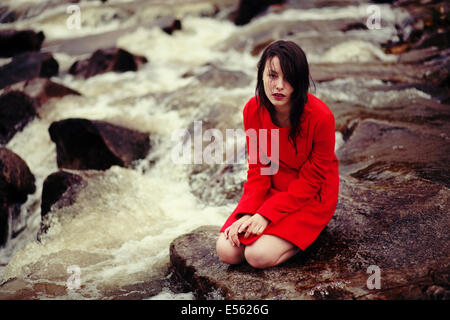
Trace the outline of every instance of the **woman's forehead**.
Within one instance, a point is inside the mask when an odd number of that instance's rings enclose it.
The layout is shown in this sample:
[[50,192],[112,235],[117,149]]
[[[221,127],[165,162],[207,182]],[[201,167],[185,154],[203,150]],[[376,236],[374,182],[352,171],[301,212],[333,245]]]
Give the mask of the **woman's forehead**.
[[270,57],[266,60],[266,64],[265,66],[266,70],[275,72],[280,73],[282,73],[282,71],[279,59],[277,56],[272,56],[274,57]]

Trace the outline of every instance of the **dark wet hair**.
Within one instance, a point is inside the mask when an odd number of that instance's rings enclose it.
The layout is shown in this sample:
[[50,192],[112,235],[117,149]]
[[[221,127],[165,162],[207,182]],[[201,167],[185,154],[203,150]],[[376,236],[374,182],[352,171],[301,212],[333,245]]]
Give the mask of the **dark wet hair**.
[[266,95],[264,89],[263,75],[266,62],[276,56],[279,58],[281,68],[285,78],[293,88],[293,92],[290,99],[291,107],[289,118],[292,126],[289,133],[289,138],[297,153],[296,143],[296,139],[300,132],[300,120],[304,110],[305,104],[307,103],[310,77],[309,68],[306,56],[303,50],[295,42],[280,40],[270,44],[264,51],[258,63],[257,82],[255,93],[260,105],[267,109],[274,121],[276,112],[274,107]]

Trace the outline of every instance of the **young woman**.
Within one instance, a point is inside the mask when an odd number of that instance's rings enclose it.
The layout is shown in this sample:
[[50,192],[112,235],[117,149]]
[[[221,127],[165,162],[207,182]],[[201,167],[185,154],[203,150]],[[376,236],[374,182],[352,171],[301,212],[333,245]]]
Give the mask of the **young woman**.
[[[247,147],[249,158],[249,166],[243,194],[238,204],[221,229],[216,246],[218,256],[224,263],[237,264],[245,260],[254,268],[264,268],[277,265],[287,260],[301,250],[305,250],[317,237],[332,217],[337,205],[339,180],[338,161],[334,151],[335,143],[335,127],[334,116],[326,104],[308,92],[310,75],[307,61],[304,51],[292,41],[277,41],[268,46],[264,51],[258,64],[256,95],[248,101],[243,110],[244,127],[247,133]],[[273,170],[274,174],[266,174],[263,170],[275,163],[277,170]],[[274,145],[271,138],[273,129],[278,132],[278,142]],[[249,129],[257,133],[257,139],[249,140]],[[250,145],[252,141],[258,141],[258,152]],[[267,139],[267,149],[260,144]],[[278,154],[272,151],[274,147],[278,148]],[[260,140],[264,130],[267,134]],[[268,165],[267,157],[271,161]]]

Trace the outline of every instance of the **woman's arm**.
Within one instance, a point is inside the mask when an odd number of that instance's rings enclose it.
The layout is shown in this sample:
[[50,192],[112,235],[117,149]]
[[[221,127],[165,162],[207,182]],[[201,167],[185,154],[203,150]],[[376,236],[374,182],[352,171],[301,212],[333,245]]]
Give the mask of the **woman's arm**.
[[[244,192],[234,212],[235,214],[244,213],[249,213],[254,214],[259,207],[261,206],[268,191],[271,185],[271,175],[261,175],[261,169],[267,166],[261,164],[260,159],[255,159],[255,155],[251,152],[249,135],[246,136],[248,160],[247,180],[244,185]],[[243,112],[243,116],[244,128],[247,133],[247,129],[259,129],[257,128],[250,128],[248,123],[249,117],[249,105],[253,100],[252,98],[245,106]]]
[[312,150],[308,158],[300,169],[297,178],[290,183],[286,192],[281,192],[268,199],[256,212],[260,214],[275,223],[281,219],[287,214],[294,212],[301,208],[305,203],[316,195],[324,182],[328,171],[334,159],[335,137],[335,123],[333,114],[330,113],[325,117],[320,118],[313,130],[313,143]]

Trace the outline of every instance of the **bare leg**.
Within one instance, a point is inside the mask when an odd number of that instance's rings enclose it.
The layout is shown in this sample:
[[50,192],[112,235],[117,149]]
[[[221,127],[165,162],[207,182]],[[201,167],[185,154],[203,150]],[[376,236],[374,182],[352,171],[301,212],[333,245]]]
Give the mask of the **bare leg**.
[[265,235],[265,234],[253,243],[245,247],[244,255],[248,263],[255,268],[265,268],[275,266],[289,259],[299,251],[299,248],[294,245],[290,242],[274,235]]
[[244,259],[244,252],[245,246],[235,247],[231,245],[229,240],[226,239],[224,234],[225,233],[221,232],[218,239],[216,243],[216,250],[220,260],[228,264],[237,264],[241,263]]

